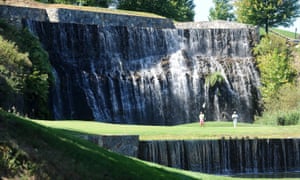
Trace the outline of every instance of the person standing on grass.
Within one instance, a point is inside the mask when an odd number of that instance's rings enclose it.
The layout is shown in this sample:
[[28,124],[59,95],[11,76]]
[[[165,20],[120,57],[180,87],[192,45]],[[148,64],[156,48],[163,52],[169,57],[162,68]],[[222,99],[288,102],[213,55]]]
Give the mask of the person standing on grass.
[[205,117],[204,113],[201,111],[199,115],[199,121],[201,126],[205,125],[204,124],[204,121]]
[[237,113],[236,112],[235,110],[232,115],[233,124],[234,128],[236,128],[238,119],[239,117]]

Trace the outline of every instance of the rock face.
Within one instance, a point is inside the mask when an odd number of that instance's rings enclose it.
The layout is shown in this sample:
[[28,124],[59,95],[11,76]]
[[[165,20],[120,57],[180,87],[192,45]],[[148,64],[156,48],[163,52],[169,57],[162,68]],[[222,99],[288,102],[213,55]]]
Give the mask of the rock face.
[[[71,24],[27,21],[27,26],[37,35],[47,51],[48,51],[56,80],[56,84],[52,94],[53,102],[53,109],[56,119],[94,119],[98,121],[117,123],[140,124],[150,124],[171,125],[197,121],[197,117],[200,110],[204,111],[208,120],[228,120],[233,110],[237,110],[241,116],[240,120],[246,122],[253,122],[253,116],[258,110],[259,93],[258,89],[259,83],[259,78],[251,52],[253,46],[257,40],[257,32],[255,28],[216,29],[173,29],[147,28],[120,26],[106,26],[79,24]],[[217,73],[222,75],[223,81],[210,86],[206,84],[207,76]]]
[[139,158],[145,160],[172,167],[207,173],[218,174],[256,173],[278,172],[299,171],[300,169],[300,139],[250,139],[236,140],[233,139],[229,140],[203,140],[181,141],[146,141],[140,142],[139,151]]

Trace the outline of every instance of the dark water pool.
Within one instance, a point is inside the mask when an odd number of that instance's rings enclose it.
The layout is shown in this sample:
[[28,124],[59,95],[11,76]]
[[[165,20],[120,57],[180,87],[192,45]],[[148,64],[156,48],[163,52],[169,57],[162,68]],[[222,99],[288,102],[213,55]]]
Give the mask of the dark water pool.
[[300,180],[300,171],[298,172],[276,172],[264,173],[248,174],[244,174],[230,175],[230,177],[234,177],[249,178],[299,178]]

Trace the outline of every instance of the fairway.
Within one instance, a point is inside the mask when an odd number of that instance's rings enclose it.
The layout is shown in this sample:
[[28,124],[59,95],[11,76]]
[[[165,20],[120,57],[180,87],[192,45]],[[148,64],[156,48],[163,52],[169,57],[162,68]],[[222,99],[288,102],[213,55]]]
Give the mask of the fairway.
[[35,122],[45,126],[66,131],[74,135],[78,134],[113,135],[139,135],[141,140],[175,140],[204,139],[239,138],[288,138],[300,138],[300,125],[290,126],[270,126],[254,124],[238,123],[237,128],[233,128],[232,122],[206,122],[204,127],[200,127],[199,123],[195,123],[173,126],[160,126],[138,125],[129,125],[113,124],[88,121],[50,121],[32,120]]

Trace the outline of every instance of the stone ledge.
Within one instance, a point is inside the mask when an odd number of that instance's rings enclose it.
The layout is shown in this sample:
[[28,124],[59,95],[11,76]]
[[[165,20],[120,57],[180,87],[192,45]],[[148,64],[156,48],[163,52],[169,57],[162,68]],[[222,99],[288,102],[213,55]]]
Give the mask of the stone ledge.
[[252,25],[235,22],[225,21],[221,20],[217,20],[215,21],[205,21],[195,22],[191,22],[175,23],[175,27],[181,29],[246,29],[259,28]]
[[137,135],[129,135],[125,136],[117,135],[112,136],[102,135],[84,135],[83,138],[89,141],[113,152],[128,156],[135,157],[139,156],[138,155],[139,145],[139,136]]
[[165,28],[175,28],[172,20],[164,18],[159,18],[138,16],[118,14],[89,11],[71,9],[61,8],[48,7],[44,8],[31,6],[29,7],[24,7],[7,4],[0,3],[0,18],[6,19],[10,23],[18,27],[22,27],[22,20],[26,19],[34,21],[45,21],[59,23],[64,23],[87,24],[92,24],[106,26],[121,26],[142,27]]

